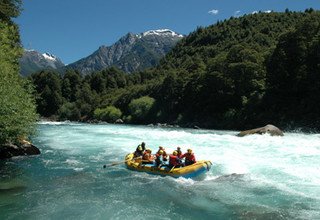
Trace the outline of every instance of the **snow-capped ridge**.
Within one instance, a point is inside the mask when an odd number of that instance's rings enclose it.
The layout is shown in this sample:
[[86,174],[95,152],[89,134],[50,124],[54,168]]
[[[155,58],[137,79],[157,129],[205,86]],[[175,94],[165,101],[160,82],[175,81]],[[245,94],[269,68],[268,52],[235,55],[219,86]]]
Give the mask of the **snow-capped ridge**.
[[143,33],[142,32],[142,36],[153,35],[170,35],[174,37],[175,36],[179,37],[183,37],[183,35],[179,34],[178,34],[175,32],[169,29],[160,29],[156,30],[150,30]]
[[57,57],[51,54],[46,52],[46,53],[41,54],[43,55],[45,59],[53,61],[56,61],[57,59]]

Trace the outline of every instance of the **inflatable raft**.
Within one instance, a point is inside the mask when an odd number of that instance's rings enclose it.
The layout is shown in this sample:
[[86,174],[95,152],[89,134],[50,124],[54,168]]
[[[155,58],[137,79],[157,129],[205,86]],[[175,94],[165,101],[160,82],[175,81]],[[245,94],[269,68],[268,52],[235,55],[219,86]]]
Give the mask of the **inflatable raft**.
[[133,153],[126,155],[125,159],[125,163],[128,169],[141,172],[145,172],[151,174],[159,175],[164,176],[171,176],[175,178],[183,177],[186,178],[193,178],[205,173],[210,170],[212,163],[209,161],[204,161],[206,160],[199,161],[194,164],[187,166],[179,168],[174,168],[172,169],[167,166],[163,166],[160,168],[157,167],[152,164],[142,164],[141,158],[135,159]]

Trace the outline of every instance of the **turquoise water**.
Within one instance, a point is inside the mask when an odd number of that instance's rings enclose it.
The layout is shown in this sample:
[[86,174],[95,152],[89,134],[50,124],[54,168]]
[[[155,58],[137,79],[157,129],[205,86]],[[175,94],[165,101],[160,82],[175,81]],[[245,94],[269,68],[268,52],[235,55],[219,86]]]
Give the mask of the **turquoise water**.
[[[226,131],[159,128],[140,126],[114,125],[95,125],[71,123],[43,123],[38,126],[38,136],[31,141],[41,149],[42,154],[38,156],[20,157],[0,162],[0,219],[173,219],[320,219],[320,134],[286,133],[284,137],[271,137],[267,135],[254,135],[241,138],[234,136],[238,132]],[[201,181],[181,178],[161,177],[127,170],[123,164],[102,169],[102,165],[124,160],[124,155],[134,150],[143,140],[154,152],[160,145],[165,146],[169,153],[179,145],[184,150],[191,147],[194,151],[198,160],[211,160],[213,164],[212,168]]]

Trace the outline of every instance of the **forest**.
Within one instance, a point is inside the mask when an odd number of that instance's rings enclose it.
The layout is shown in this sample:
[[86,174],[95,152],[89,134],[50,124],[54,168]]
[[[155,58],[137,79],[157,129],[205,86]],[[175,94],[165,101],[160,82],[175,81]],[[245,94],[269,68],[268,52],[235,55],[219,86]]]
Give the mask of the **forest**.
[[38,113],[43,117],[54,120],[91,121],[104,121],[113,123],[120,119],[127,123],[139,124],[164,123],[188,127],[197,127],[217,129],[242,129],[255,127],[271,123],[286,129],[319,130],[320,87],[320,12],[310,8],[301,13],[292,11],[250,14],[221,21],[207,27],[199,27],[182,40],[163,58],[157,67],[129,74],[114,67],[82,76],[77,70],[68,69],[63,75],[48,69],[34,74],[28,78],[33,84]]

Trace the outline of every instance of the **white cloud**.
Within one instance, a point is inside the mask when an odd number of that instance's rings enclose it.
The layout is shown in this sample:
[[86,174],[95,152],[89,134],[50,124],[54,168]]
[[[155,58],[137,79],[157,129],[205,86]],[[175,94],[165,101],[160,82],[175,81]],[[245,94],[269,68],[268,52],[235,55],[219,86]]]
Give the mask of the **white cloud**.
[[238,10],[234,12],[234,16],[238,16],[239,15],[241,11],[239,10]]
[[215,9],[211,9],[213,10],[208,11],[209,14],[216,15],[219,13],[219,10]]

